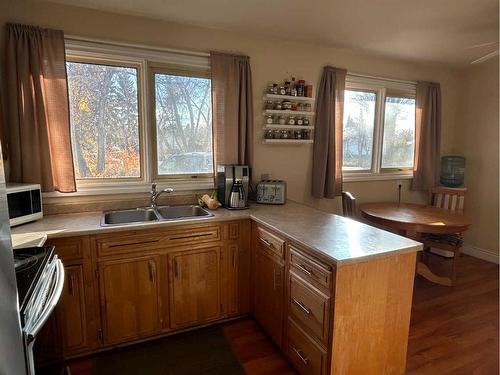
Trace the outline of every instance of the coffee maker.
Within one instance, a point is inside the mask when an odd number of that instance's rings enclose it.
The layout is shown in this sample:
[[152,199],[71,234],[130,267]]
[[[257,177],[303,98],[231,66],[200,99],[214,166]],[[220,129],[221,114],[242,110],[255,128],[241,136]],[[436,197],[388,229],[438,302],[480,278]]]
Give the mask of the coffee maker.
[[[230,209],[245,209],[249,207],[248,202],[248,197],[250,182],[250,170],[248,166],[242,165],[218,165],[216,170],[217,194],[218,200],[222,203],[223,207]],[[231,194],[233,189],[233,185],[237,189],[240,195],[243,194],[243,199],[237,199],[238,203],[236,204],[233,198],[233,205],[231,205]]]

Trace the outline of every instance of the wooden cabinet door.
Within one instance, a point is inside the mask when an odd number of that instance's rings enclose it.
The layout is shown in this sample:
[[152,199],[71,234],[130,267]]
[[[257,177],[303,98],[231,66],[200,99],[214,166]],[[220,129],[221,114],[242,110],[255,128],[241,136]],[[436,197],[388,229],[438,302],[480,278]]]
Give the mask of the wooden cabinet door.
[[88,334],[86,310],[85,297],[83,265],[73,265],[65,267],[65,283],[62,295],[56,310],[58,324],[60,330],[62,350],[64,355],[66,356],[87,348],[88,344]]
[[159,256],[149,256],[105,261],[99,262],[99,275],[103,337],[105,344],[118,343],[158,333],[161,327],[159,301],[158,282]]
[[276,343],[280,348],[282,343],[283,323],[284,277],[284,265],[262,250],[257,246],[253,271],[254,285],[254,315],[258,321],[268,334]]
[[202,249],[182,251],[169,254],[170,276],[171,283],[170,294],[170,300],[171,324],[172,328],[192,325],[219,318],[221,314],[220,289],[220,261],[221,247],[211,247]]

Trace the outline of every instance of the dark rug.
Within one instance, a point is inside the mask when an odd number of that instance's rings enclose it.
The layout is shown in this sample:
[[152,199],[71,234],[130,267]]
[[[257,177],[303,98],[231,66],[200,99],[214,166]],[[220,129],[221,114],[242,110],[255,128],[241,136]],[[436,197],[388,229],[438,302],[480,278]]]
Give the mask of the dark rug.
[[104,353],[95,360],[92,375],[232,375],[241,375],[245,373],[224,336],[221,328],[216,326],[202,329],[128,347],[117,349],[110,352]]

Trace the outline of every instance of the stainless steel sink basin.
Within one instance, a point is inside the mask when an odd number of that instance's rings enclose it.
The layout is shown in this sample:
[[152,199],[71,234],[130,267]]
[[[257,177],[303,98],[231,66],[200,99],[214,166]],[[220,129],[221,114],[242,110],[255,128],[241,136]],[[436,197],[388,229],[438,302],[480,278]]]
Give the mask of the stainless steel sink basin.
[[185,219],[199,217],[209,217],[214,215],[203,208],[199,206],[188,205],[184,206],[168,206],[158,207],[158,212],[162,220],[168,220]]
[[105,212],[102,217],[101,222],[101,226],[106,226],[130,224],[145,222],[164,221],[197,218],[204,218],[214,216],[211,213],[199,206],[185,205],[187,206],[166,206],[158,207],[157,210],[150,208],[142,208]]
[[103,214],[101,221],[101,225],[105,226],[110,225],[114,225],[134,223],[145,222],[158,221],[159,219],[154,210],[149,208],[138,208],[140,209],[135,209],[115,211],[107,212]]

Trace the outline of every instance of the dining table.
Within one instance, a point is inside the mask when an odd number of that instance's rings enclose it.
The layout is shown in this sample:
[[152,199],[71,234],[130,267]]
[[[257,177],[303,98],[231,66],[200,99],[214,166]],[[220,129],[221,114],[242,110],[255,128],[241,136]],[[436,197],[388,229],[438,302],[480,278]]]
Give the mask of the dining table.
[[[467,230],[471,224],[462,211],[453,211],[426,205],[412,203],[384,202],[362,203],[359,208],[362,215],[366,220],[393,230],[399,234],[418,241],[422,239],[422,234],[448,234],[461,233]],[[437,284],[451,286],[452,282],[451,278],[435,274],[423,261],[422,255],[416,266],[416,273],[422,276],[428,280]]]

